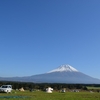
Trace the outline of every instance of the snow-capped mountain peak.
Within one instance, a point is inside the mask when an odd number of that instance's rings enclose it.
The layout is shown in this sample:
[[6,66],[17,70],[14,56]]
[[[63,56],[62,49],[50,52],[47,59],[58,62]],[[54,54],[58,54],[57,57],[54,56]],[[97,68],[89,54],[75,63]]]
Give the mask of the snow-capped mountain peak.
[[69,72],[67,71],[74,72],[78,72],[78,70],[77,70],[73,67],[69,65],[62,65],[60,66],[56,69],[50,71],[47,73],[58,72],[62,72],[64,71]]

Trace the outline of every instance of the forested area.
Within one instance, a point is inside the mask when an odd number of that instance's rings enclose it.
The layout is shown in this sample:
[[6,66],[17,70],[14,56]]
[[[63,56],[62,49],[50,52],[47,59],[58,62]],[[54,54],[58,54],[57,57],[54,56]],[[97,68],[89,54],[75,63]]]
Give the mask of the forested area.
[[18,89],[23,87],[25,90],[33,89],[37,89],[44,90],[48,87],[51,87],[55,90],[59,90],[63,88],[70,89],[78,89],[87,90],[87,87],[85,86],[91,86],[100,87],[100,85],[92,84],[66,84],[52,83],[53,84],[49,83],[37,83],[23,82],[12,82],[4,81],[0,81],[0,86],[3,85],[7,85],[8,84],[12,85],[13,89]]

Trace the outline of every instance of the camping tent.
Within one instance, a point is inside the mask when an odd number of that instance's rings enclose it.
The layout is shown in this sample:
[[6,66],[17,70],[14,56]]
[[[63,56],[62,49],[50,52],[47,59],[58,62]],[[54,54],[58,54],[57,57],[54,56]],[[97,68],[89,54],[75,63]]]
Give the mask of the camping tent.
[[23,87],[18,90],[20,91],[24,91],[24,88]]
[[46,89],[47,94],[48,93],[52,93],[53,89],[54,88],[49,87],[47,88]]

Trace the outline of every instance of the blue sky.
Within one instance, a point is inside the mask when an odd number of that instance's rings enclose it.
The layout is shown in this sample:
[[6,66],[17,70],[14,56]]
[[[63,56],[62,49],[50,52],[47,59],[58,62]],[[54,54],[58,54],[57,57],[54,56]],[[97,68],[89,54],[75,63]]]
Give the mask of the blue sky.
[[4,77],[21,76],[27,76],[44,73],[54,69],[61,65],[66,64],[68,64],[72,66],[78,70],[84,73],[93,77],[98,78],[100,79],[100,24],[100,0],[0,0],[0,76]]

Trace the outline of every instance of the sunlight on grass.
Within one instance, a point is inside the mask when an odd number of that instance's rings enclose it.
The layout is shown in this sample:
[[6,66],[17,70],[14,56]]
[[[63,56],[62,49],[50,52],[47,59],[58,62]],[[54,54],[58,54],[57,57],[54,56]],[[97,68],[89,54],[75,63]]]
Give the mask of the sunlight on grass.
[[[42,91],[38,91],[32,92],[26,91],[22,92],[18,91],[13,91],[13,92],[8,94],[4,93],[0,93],[0,98],[1,96],[0,100],[5,100],[9,98],[6,98],[8,96],[9,97],[13,97],[11,98],[8,99],[10,100],[23,100],[21,99],[28,100],[99,100],[100,98],[100,93],[95,92],[97,93],[83,92],[76,92],[78,93],[74,92],[70,92],[62,93],[58,92],[48,93]],[[14,98],[15,95],[17,97]],[[5,98],[3,98],[4,96]],[[17,98],[18,97],[20,98]],[[25,97],[27,98],[24,98]]]

